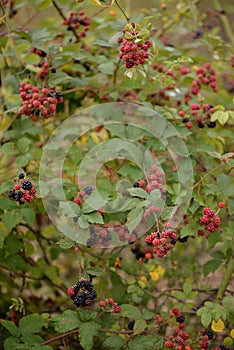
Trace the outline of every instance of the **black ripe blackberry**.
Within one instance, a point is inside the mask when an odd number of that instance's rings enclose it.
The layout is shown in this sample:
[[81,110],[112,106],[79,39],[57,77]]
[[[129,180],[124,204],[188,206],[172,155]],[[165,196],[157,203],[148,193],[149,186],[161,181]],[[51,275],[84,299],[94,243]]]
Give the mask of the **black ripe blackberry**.
[[210,330],[205,330],[204,335],[207,335],[209,340],[211,340],[213,337],[213,332]]
[[55,98],[58,100],[62,98],[62,95],[60,91],[56,91],[55,94]]
[[211,122],[211,121],[206,125],[210,128],[215,128],[216,126],[216,122]]
[[222,345],[220,345],[219,348],[221,350],[228,350],[228,348],[226,346]]
[[178,317],[177,316],[176,321],[179,323],[183,323],[185,320],[185,316],[182,315]]
[[22,191],[18,191],[15,195],[15,200],[18,201],[23,197],[23,192]]
[[90,195],[92,192],[93,188],[90,186],[86,186],[84,189],[84,191],[86,195]]
[[24,190],[31,190],[33,186],[32,185],[31,181],[27,180],[26,180],[21,184],[23,185],[21,185]]
[[205,124],[204,126],[204,123],[200,122],[199,124],[198,122],[198,127],[200,128],[204,128]]
[[133,187],[138,188],[140,186],[138,182],[137,182],[133,184]]
[[14,190],[10,190],[8,194],[8,198],[12,199],[16,199],[16,192]]
[[183,236],[185,237],[179,238],[178,239],[179,242],[183,243],[187,242],[188,238],[188,236]]
[[82,279],[78,281],[76,285],[78,289],[80,289],[86,287],[86,281],[83,279]]
[[190,120],[187,118],[183,118],[182,121],[184,123],[186,123]]
[[95,246],[95,245],[97,241],[94,237],[91,237],[87,239],[86,244],[88,248]]
[[56,73],[56,68],[52,67],[54,68],[51,68],[51,72],[54,73]]
[[74,299],[73,301],[76,306],[79,307],[82,303],[83,300],[78,294]]
[[128,328],[129,330],[133,330],[134,328],[135,320],[133,320],[128,323]]
[[20,173],[18,177],[20,179],[24,179],[25,178],[25,174],[21,173]]
[[174,243],[175,245],[177,240],[176,239],[173,239],[169,242],[174,245]]

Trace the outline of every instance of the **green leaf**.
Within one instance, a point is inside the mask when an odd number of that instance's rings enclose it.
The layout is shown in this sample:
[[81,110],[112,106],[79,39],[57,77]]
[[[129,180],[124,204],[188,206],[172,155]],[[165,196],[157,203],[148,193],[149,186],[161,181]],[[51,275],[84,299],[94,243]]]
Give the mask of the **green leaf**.
[[7,198],[2,197],[1,199],[0,197],[0,209],[5,210],[10,210],[18,208],[18,206],[16,202]]
[[20,138],[17,142],[17,147],[20,153],[24,153],[28,151],[29,149],[29,145],[30,147],[31,142],[28,138],[24,137]]
[[0,249],[2,249],[4,245],[4,233],[0,225]]
[[113,335],[113,336],[106,338],[103,344],[102,345],[108,349],[120,349],[124,347],[125,345],[125,343],[123,339],[118,335]]
[[4,342],[4,350],[7,350],[18,349],[19,341],[19,339],[15,337],[8,337]]
[[88,267],[85,271],[89,274],[93,276],[104,276],[104,272],[103,269],[96,267]]
[[221,237],[220,232],[213,232],[212,235],[209,235],[208,242],[209,243],[209,247],[210,249],[214,247],[218,242],[220,242]]
[[211,272],[215,272],[222,263],[222,261],[220,260],[208,260],[210,261],[206,262],[203,268],[204,277],[205,276],[206,276]]
[[78,315],[80,320],[83,322],[91,321],[96,319],[97,313],[92,311],[86,310],[79,310]]
[[135,321],[134,328],[134,333],[135,335],[138,334],[142,333],[145,329],[147,326],[146,321],[143,319],[139,319]]
[[5,328],[9,331],[12,336],[18,337],[19,335],[19,330],[16,326],[14,322],[6,320],[0,320],[0,322],[4,328]]
[[[162,349],[162,348],[164,341],[162,342],[163,337],[155,337],[150,339],[150,337],[145,335],[137,335],[139,336],[135,336],[132,340],[129,341],[128,346],[130,350],[149,350]],[[158,347],[159,345],[159,338],[161,347]],[[157,348],[156,349],[156,345],[158,342]]]
[[29,208],[23,208],[21,209],[20,210],[21,215],[22,213],[23,218],[29,226],[32,226],[34,224],[36,215],[35,216],[35,211],[33,209]]
[[149,320],[153,318],[155,314],[154,312],[147,309],[143,309],[142,312],[143,317],[145,320]]
[[114,62],[109,61],[107,62],[105,62],[99,65],[98,66],[99,71],[105,74],[109,75],[113,75],[114,69],[115,71],[115,67],[113,63]]
[[192,290],[192,284],[188,282],[185,282],[183,285],[183,290],[186,296],[190,294]]
[[212,320],[212,316],[210,312],[206,312],[202,313],[201,317],[201,321],[202,325],[206,328],[208,328],[208,327],[210,324]]
[[116,47],[117,45],[108,41],[102,40],[95,40],[91,42],[91,45],[96,45],[104,47]]
[[145,199],[149,197],[147,193],[144,189],[140,188],[130,188],[129,187],[128,192],[132,195],[130,196],[137,197]]
[[82,323],[79,329],[79,335],[80,343],[84,350],[92,350],[94,343],[94,337],[98,334],[98,330],[102,327],[100,325],[94,322],[84,322],[86,323]]
[[80,206],[75,203],[71,201],[67,201],[65,202],[59,202],[59,206],[62,210],[65,216],[66,215],[68,217],[80,216]]
[[31,335],[26,335],[21,337],[21,340],[23,343],[35,346],[38,342],[38,346],[43,340],[44,339],[40,336],[35,334],[29,334]]
[[103,218],[101,214],[97,212],[93,212],[85,215],[82,216],[85,216],[87,220],[91,223],[102,224],[104,224]]
[[63,239],[62,239],[57,242],[57,243],[61,248],[65,249],[69,249],[73,247],[74,247],[74,241],[71,240],[67,238]]
[[24,260],[21,256],[17,255],[9,255],[5,260],[5,262],[7,266],[12,272],[16,272],[21,270],[23,271],[27,271],[28,269],[28,267]]
[[29,335],[36,333],[40,331],[44,324],[44,320],[39,314],[35,313],[26,316],[20,319],[19,324],[19,330],[22,336]]
[[132,233],[139,223],[141,222],[144,210],[142,209],[144,208],[137,207],[130,211],[130,213],[128,215],[128,220],[130,221],[127,225],[127,227],[130,233]]
[[124,318],[125,317],[131,318],[135,320],[140,319],[142,319],[142,315],[140,310],[133,306],[128,304],[124,304],[122,305],[121,306],[121,314]]
[[75,329],[79,327],[81,322],[80,322],[77,311],[67,310],[63,312],[62,315],[56,315],[51,318],[51,321],[52,323],[53,321],[55,330],[61,333],[67,332]]
[[60,279],[58,273],[58,267],[56,266],[52,266],[52,265],[48,267],[45,271],[46,276],[50,278],[49,279],[56,285],[59,285],[60,283]]

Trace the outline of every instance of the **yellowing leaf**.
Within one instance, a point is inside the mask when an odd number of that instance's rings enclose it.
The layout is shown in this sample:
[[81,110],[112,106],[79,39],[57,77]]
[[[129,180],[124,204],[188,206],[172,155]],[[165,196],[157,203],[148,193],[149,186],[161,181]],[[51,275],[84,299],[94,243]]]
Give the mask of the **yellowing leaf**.
[[222,332],[224,328],[224,324],[222,320],[220,318],[216,323],[213,319],[211,326],[212,330],[215,332]]
[[158,280],[164,275],[165,270],[160,266],[159,266],[154,270],[155,271],[149,272],[149,274],[151,277],[153,281],[157,281]]
[[230,333],[230,335],[233,339],[234,337],[234,329],[232,329]]
[[97,133],[92,132],[91,135],[91,137],[96,144],[99,144],[100,142],[100,140],[96,134]]

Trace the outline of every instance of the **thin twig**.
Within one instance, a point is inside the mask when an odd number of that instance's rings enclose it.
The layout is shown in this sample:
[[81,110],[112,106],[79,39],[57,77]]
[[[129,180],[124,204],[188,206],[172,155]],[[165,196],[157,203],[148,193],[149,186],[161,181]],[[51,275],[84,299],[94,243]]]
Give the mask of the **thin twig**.
[[[64,20],[66,20],[66,17],[61,9],[55,0],[52,0],[52,3],[53,5],[56,9],[59,14],[63,19]],[[80,39],[75,29],[71,26],[71,30],[76,38],[77,42],[81,41],[80,40]]]

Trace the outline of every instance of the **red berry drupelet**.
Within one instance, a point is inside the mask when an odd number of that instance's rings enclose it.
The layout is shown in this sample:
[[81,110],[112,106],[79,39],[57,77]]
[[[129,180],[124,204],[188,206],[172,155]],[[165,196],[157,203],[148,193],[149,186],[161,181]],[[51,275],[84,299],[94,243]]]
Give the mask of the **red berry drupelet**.
[[40,89],[24,82],[20,83],[20,97],[22,101],[22,106],[20,110],[19,109],[19,114],[28,116],[31,119],[37,121],[41,115],[43,118],[48,118],[56,114],[56,108],[57,104],[62,103],[63,99],[61,93],[53,88],[44,88]]

